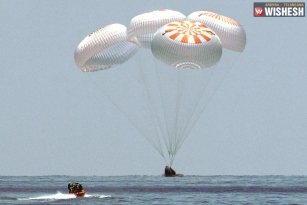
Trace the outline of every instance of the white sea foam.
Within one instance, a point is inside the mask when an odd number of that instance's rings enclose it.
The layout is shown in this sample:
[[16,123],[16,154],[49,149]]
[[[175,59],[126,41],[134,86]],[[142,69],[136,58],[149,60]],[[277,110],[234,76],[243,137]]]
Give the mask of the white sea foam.
[[55,194],[45,195],[36,197],[24,198],[18,200],[54,200],[67,199],[71,199],[76,198],[76,196],[72,194],[64,194],[59,192]]
[[103,195],[99,196],[99,198],[111,198],[111,196],[109,195]]
[[[48,200],[46,201],[59,200],[71,199],[78,198],[73,194],[64,194],[59,192],[55,194],[53,194],[40,196],[36,197],[24,198],[20,198],[17,200]],[[109,198],[112,196],[108,195],[93,195],[85,194],[84,197],[89,198]]]
[[84,197],[91,198],[109,198],[112,196],[108,195],[93,195],[85,194]]

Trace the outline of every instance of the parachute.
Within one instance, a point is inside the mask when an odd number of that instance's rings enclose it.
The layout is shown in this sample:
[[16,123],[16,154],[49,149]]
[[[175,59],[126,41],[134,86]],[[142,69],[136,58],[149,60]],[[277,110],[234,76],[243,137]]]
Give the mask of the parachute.
[[[244,30],[239,23],[227,17],[217,17],[213,19],[211,14],[205,15],[206,12],[194,12],[187,17],[178,11],[168,10],[158,10],[139,15],[133,18],[127,27],[120,24],[112,24],[97,30],[86,37],[77,47],[74,55],[76,64],[82,71],[87,72],[103,70],[92,74],[99,75],[100,83],[105,83],[102,90],[118,109],[161,155],[170,167],[173,163],[176,155],[193,128],[221,82],[220,79],[210,87],[214,78],[212,77],[218,68],[218,64],[221,59],[224,47],[240,53],[244,50],[246,39]],[[127,66],[116,66],[123,63]]]
[[169,65],[179,68],[206,68],[210,67],[214,65],[220,60],[222,53],[222,48],[220,40],[218,36],[210,29],[201,23],[190,21],[176,21],[168,24],[162,27],[156,32],[152,41],[152,45],[151,47],[153,55],[159,60]]
[[82,41],[80,43],[76,49],[74,55],[75,62],[78,67],[83,71],[96,71],[109,68],[125,62],[129,59],[135,54],[139,47],[139,46],[135,38],[131,38],[129,42],[126,39],[126,26],[119,24],[112,24],[105,27],[99,29],[90,34]]
[[187,16],[186,20],[192,20],[203,23],[216,32],[220,39],[223,47],[231,50],[239,52],[243,52],[246,42],[246,35],[244,30],[242,26],[236,21],[228,17],[217,14],[212,12],[206,11],[196,11],[198,12],[194,12]]
[[163,10],[158,10],[149,12],[142,14],[136,16],[132,19],[131,20],[127,30],[127,38],[128,40],[134,37],[137,37],[138,41],[139,41],[143,48],[147,48],[150,49],[151,47],[151,43],[154,33],[162,26],[168,23],[174,21],[183,20],[187,17],[185,15],[177,11],[165,9]]

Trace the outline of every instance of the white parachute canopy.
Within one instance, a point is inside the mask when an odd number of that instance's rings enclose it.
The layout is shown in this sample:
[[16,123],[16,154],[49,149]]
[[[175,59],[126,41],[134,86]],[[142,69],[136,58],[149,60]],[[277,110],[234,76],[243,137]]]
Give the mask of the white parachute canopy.
[[129,59],[135,54],[139,47],[139,46],[135,38],[130,38],[130,41],[127,41],[126,30],[126,26],[119,24],[112,24],[97,30],[88,35],[85,39],[80,42],[75,51],[74,56],[76,64],[82,71],[95,71],[104,69],[112,67],[116,65],[121,64],[125,62]]
[[246,44],[246,35],[244,30],[242,26],[236,21],[228,17],[224,16],[208,11],[196,11],[187,16],[186,20],[192,20],[200,22],[206,25],[214,31],[219,37],[221,41],[223,47],[231,50],[239,52],[243,52],[244,49]]
[[146,48],[150,49],[151,47],[151,41],[155,32],[162,26],[170,22],[179,20],[183,20],[187,17],[185,15],[177,11],[165,9],[161,10],[157,10],[145,13],[138,15],[131,19],[130,23],[127,29],[127,39],[129,40],[134,37],[137,37],[138,41],[139,41],[143,48]]

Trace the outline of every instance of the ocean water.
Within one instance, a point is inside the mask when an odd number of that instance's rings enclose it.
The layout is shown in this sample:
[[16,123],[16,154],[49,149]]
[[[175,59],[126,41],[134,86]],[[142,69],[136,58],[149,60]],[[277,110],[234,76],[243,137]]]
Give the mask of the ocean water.
[[[267,204],[307,204],[307,176],[190,176],[167,178],[160,176],[54,176],[0,176],[0,205],[9,204],[29,204],[33,205],[38,204],[84,204],[88,205],[103,204],[222,204],[246,204],[258,204],[262,205]],[[83,197],[78,197],[68,194],[67,183],[76,181],[82,183],[87,194]]]

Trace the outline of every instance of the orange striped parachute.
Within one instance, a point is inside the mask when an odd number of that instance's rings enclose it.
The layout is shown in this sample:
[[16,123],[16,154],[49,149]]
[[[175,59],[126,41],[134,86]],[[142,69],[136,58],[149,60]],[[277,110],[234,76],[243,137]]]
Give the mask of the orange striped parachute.
[[169,65],[180,68],[206,68],[210,67],[214,65],[220,60],[222,53],[222,48],[221,43],[219,38],[213,31],[203,24],[198,22],[192,21],[176,21],[165,25],[160,28],[155,34],[152,41],[151,47],[153,55],[159,60]]
[[[221,60],[223,48],[243,52],[246,41],[245,33],[241,25],[232,19],[208,12],[194,12],[187,17],[178,11],[168,10],[158,10],[138,15],[132,19],[127,27],[120,24],[111,24],[88,35],[77,47],[74,54],[76,64],[81,70],[86,72],[91,71],[106,70],[101,72],[94,72],[94,76],[99,75],[99,83],[107,82],[103,87],[103,91],[118,109],[161,155],[170,167],[173,163],[176,155],[185,140],[192,132],[193,128],[222,81],[215,82],[213,75],[218,68],[219,61]],[[105,69],[118,66],[113,69]],[[116,65],[125,64],[122,66]]]
[[244,30],[242,26],[236,21],[228,17],[217,14],[212,12],[206,11],[196,11],[198,12],[194,12],[187,16],[186,20],[192,20],[200,22],[206,25],[210,28],[214,30],[219,37],[222,43],[223,47],[224,47],[231,50],[239,52],[243,52],[246,42],[246,35]]

